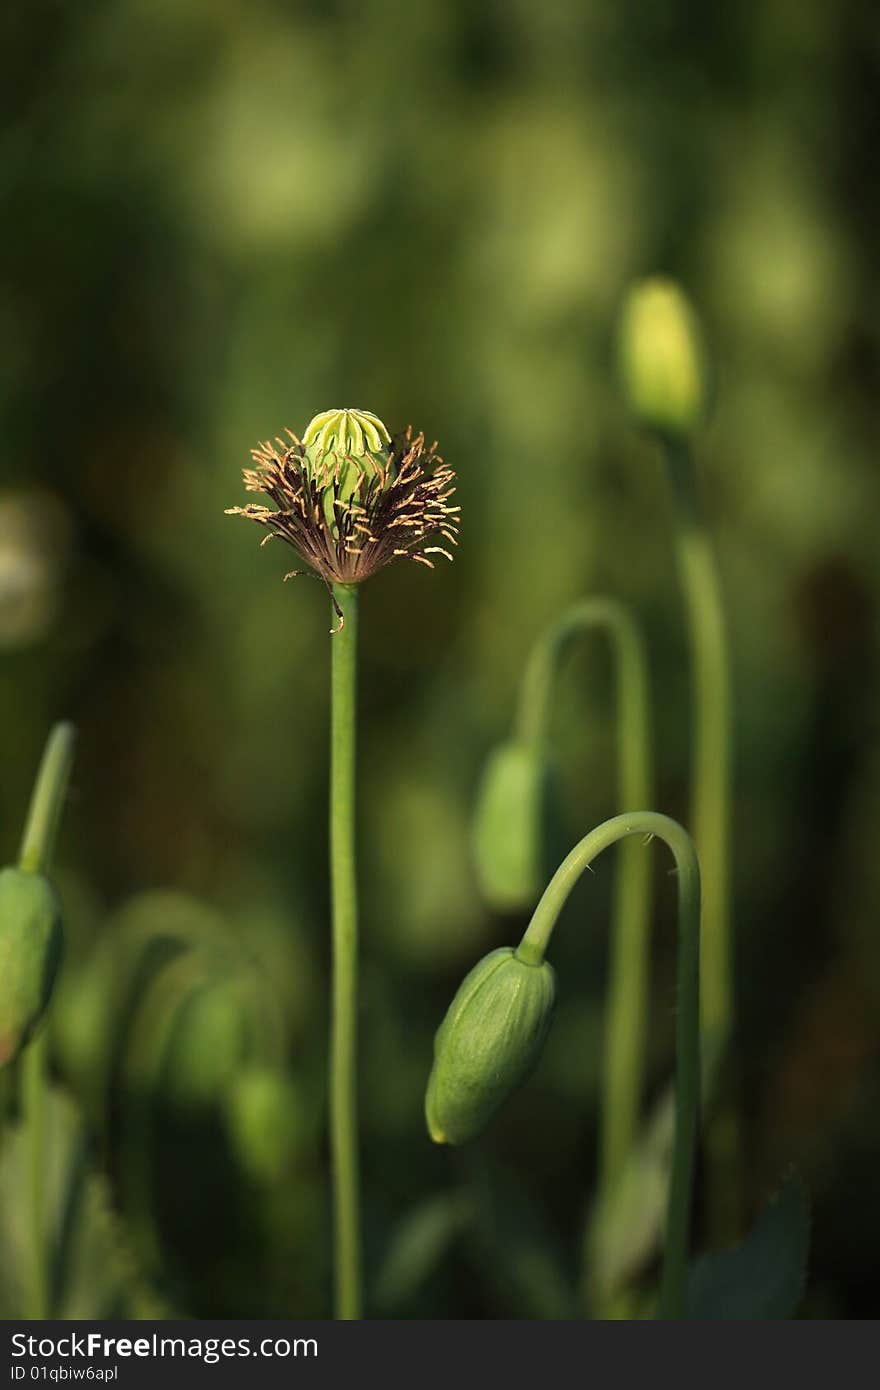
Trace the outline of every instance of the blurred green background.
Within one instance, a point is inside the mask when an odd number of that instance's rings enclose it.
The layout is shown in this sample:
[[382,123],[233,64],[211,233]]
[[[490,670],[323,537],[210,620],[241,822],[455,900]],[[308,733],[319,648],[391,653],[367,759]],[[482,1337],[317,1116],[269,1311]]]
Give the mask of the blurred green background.
[[[688,661],[661,461],[626,423],[610,370],[613,317],[630,279],[657,270],[679,276],[700,308],[713,349],[717,406],[697,450],[733,623],[737,711],[734,873],[739,1042],[750,1208],[795,1164],[815,1197],[808,1316],[876,1315],[880,1245],[880,737],[878,701],[880,298],[877,278],[880,15],[862,0],[605,5],[598,0],[281,3],[277,0],[36,0],[4,10],[0,342],[3,459],[0,498],[0,828],[11,860],[47,723],[67,715],[82,735],[57,875],[68,905],[68,947],[54,1030],[55,1067],[89,1117],[89,1147],[138,1264],[158,1299],[184,1315],[327,1316],[329,1279],[323,1075],[328,956],[325,828],[329,603],[315,582],[280,583],[291,557],[222,510],[243,500],[240,473],[252,445],[333,405],[361,404],[396,428],[420,426],[458,471],[464,530],[457,563],[436,573],[401,563],[364,589],[360,813],[363,896],[363,1135],[368,1279],[377,1316],[559,1316],[549,1252],[573,1278],[594,1170],[596,1087],[611,871],[605,863],[579,894],[554,947],[561,1011],[540,1070],[474,1153],[431,1149],[420,1111],[433,1033],[462,974],[490,946],[514,941],[523,923],[492,919],[477,896],[467,838],[474,791],[487,750],[507,729],[531,640],[572,598],[611,591],[636,605],[650,642],[662,811],[687,816]],[[229,1137],[229,1086],[256,1045],[229,1000],[245,961],[278,1018],[269,1047],[291,1077],[296,1132],[272,1181],[258,1181]],[[569,663],[555,718],[567,807],[563,848],[615,808],[610,663],[597,643]],[[212,989],[174,1014],[189,1059],[151,1072],[150,1029],[168,1002],[146,975],[124,979],[117,942],[175,924],[223,941]],[[669,1071],[674,1000],[672,894],[661,863],[651,1060],[656,1087]],[[388,1243],[415,1210],[439,1254],[423,1277],[387,1273]],[[97,1080],[94,1029],[115,996],[110,1074]],[[97,1307],[86,1274],[78,1309]]]

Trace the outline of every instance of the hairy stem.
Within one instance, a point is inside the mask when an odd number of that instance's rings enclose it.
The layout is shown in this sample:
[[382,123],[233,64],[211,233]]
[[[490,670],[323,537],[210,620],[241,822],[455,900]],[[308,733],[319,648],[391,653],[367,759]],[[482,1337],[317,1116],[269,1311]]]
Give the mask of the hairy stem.
[[341,1319],[361,1318],[361,1274],[357,1116],[357,967],[358,947],[355,836],[356,691],[358,606],[357,590],[353,586],[335,585],[332,593],[342,615],[342,626],[332,635],[331,708],[330,833],[333,963],[330,1063],[335,1262],[335,1316]]
[[685,830],[674,820],[654,812],[633,812],[608,820],[581,840],[559,867],[538,905],[517,951],[520,957],[535,964],[542,961],[561,910],[576,882],[600,852],[623,838],[635,835],[661,838],[670,849],[676,862],[678,894],[678,939],[675,1100],[675,1133],[664,1250],[660,1308],[661,1319],[680,1319],[684,1313],[692,1190],[700,1092],[700,870],[693,842]]

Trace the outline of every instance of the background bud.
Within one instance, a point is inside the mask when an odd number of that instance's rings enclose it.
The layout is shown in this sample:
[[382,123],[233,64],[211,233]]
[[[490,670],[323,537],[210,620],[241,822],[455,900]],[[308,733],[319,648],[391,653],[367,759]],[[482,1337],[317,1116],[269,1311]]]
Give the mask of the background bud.
[[549,963],[531,964],[521,961],[512,948],[501,948],[484,957],[464,979],[435,1037],[434,1062],[426,1094],[426,1119],[431,1138],[438,1143],[460,1144],[480,1133],[500,1106],[532,1070],[538,1059],[552,1018],[556,991],[555,974]]
[[256,1181],[275,1182],[284,1177],[308,1139],[311,1127],[307,1106],[296,1084],[281,1072],[266,1066],[251,1065],[242,1069],[233,1078],[224,1100],[225,1119],[230,1140],[243,1169]]
[[618,343],[619,372],[627,405],[641,425],[658,433],[669,435],[686,435],[698,425],[705,411],[706,398],[705,363],[701,331],[696,315],[682,290],[672,281],[657,277],[640,282],[628,292],[621,315]]
[[184,1107],[212,1105],[220,1099],[230,1079],[246,1061],[251,1050],[253,1032],[252,1023],[240,983],[234,976],[218,975],[193,990],[181,1005],[170,1036],[164,1062],[165,1091],[171,1100]]
[[28,1041],[47,1007],[57,971],[61,950],[61,912],[59,899],[51,883],[43,875],[9,867],[0,871],[0,1065],[6,1064],[16,1056]]
[[528,743],[508,742],[496,749],[488,762],[478,793],[473,826],[473,853],[480,891],[488,904],[497,911],[520,911],[534,905],[544,886],[549,831],[548,818],[552,796],[552,769],[537,748]]

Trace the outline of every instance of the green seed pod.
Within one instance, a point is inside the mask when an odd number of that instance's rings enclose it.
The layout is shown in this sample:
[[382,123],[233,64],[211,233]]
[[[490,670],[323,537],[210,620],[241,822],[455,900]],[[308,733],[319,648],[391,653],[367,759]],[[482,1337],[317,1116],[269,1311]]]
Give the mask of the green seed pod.
[[546,881],[548,818],[552,796],[552,768],[534,745],[520,742],[508,742],[496,749],[488,762],[478,794],[473,826],[473,853],[480,891],[488,904],[497,911],[522,911],[534,905]]
[[485,956],[464,979],[436,1035],[434,1049],[434,1063],[427,1087],[425,1110],[429,1134],[436,1143],[460,1144],[478,1135],[510,1094],[522,1083],[537,1062],[551,1022],[556,992],[555,973],[547,961],[532,965],[520,959],[512,948],[500,948]]
[[275,1182],[283,1177],[305,1142],[309,1125],[304,1102],[299,1089],[291,1079],[268,1067],[255,1065],[244,1068],[234,1077],[224,1099],[224,1112],[230,1140],[243,1169],[256,1181]]
[[9,867],[0,871],[0,1066],[15,1058],[28,1041],[47,1008],[59,964],[62,942],[60,902],[53,886],[44,875]]
[[695,313],[681,289],[672,281],[657,277],[637,283],[627,295],[620,320],[618,354],[621,383],[628,407],[639,423],[648,429],[666,436],[685,436],[701,422],[706,405],[705,357],[700,326]]
[[383,474],[389,466],[390,435],[382,421],[372,412],[350,408],[323,411],[310,421],[303,435],[303,443],[311,474],[318,480],[328,481],[328,475],[336,479],[335,487],[327,487],[324,502],[328,524],[335,526],[339,519],[333,511],[337,502],[348,503],[353,498],[361,478],[370,479]]

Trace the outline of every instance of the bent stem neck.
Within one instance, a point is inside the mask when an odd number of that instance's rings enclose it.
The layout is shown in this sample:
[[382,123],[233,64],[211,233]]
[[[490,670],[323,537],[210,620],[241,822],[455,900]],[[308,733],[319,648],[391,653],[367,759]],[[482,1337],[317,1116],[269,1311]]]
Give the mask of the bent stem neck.
[[[650,862],[633,843],[623,848],[616,875],[599,1126],[599,1186],[607,1191],[620,1175],[636,1137],[645,1070],[645,1032],[650,914]],[[548,741],[554,685],[569,647],[578,636],[598,631],[609,639],[613,661],[617,712],[617,808],[651,805],[654,801],[651,715],[647,655],[639,625],[626,605],[616,599],[596,595],[573,604],[535,645],[523,676],[516,728],[521,740],[541,745]]]
[[655,812],[633,812],[608,820],[582,839],[562,863],[542,896],[516,954],[534,965],[542,962],[558,917],[578,879],[600,853],[621,839],[637,835],[664,840],[674,856],[677,872],[678,906],[675,1131],[659,1314],[664,1319],[680,1319],[684,1313],[691,1203],[700,1088],[699,983],[700,936],[700,870],[693,842],[682,826],[670,818]]
[[[613,598],[596,597],[583,600],[571,606],[536,643],[530,655],[522,680],[515,726],[517,736],[524,742],[544,746],[548,740],[554,686],[562,663],[575,637],[595,629],[606,630],[611,641],[615,660],[622,735],[619,746],[619,780],[624,797],[641,790],[649,776],[649,709],[646,663],[641,636],[637,624],[624,604]],[[628,804],[644,804],[637,800]]]

